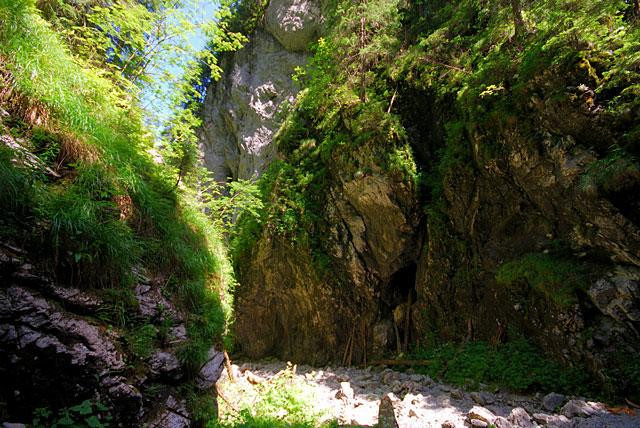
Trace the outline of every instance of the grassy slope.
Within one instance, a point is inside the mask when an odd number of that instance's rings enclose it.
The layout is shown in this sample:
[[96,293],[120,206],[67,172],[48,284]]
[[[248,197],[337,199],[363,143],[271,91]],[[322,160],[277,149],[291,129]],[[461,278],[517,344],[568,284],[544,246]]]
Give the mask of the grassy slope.
[[198,368],[211,344],[223,342],[231,315],[231,290],[234,280],[220,236],[192,197],[174,187],[175,180],[166,168],[154,162],[149,152],[153,142],[135,102],[79,59],[72,56],[60,38],[40,16],[31,0],[0,0],[0,67],[13,76],[11,97],[0,98],[2,108],[10,113],[2,125],[3,134],[11,132],[46,165],[59,172],[62,177],[55,177],[39,168],[29,168],[11,161],[17,154],[0,145],[0,209],[4,213],[0,223],[0,239],[27,246],[58,279],[83,287],[100,289],[106,297],[111,296],[112,308],[105,308],[103,316],[107,322],[134,332],[140,330],[142,321],[135,318],[130,303],[133,266],[143,266],[152,276],[166,281],[166,291],[188,315],[187,324],[190,338],[180,355],[191,372]]

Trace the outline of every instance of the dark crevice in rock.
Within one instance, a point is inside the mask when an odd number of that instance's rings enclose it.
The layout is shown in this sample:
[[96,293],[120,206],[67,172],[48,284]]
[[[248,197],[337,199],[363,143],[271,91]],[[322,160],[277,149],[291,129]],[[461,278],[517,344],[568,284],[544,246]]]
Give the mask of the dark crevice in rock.
[[394,308],[401,304],[405,303],[409,300],[415,302],[417,298],[416,285],[417,264],[414,262],[410,262],[409,264],[403,267],[391,275],[388,284],[385,288],[383,297],[383,301],[389,308]]

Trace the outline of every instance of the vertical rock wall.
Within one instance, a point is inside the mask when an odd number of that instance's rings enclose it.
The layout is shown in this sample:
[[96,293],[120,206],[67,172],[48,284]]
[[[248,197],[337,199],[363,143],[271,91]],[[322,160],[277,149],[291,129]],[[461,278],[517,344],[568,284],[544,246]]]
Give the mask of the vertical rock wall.
[[[359,363],[396,349],[400,338],[408,337],[415,345],[436,338],[449,341],[484,340],[497,343],[524,335],[557,359],[587,364],[597,377],[625,377],[616,367],[640,348],[640,240],[638,207],[632,196],[640,188],[638,171],[628,169],[617,178],[621,188],[611,194],[584,187],[583,180],[597,156],[591,148],[618,138],[625,129],[615,129],[612,123],[579,103],[584,94],[559,101],[557,94],[577,89],[588,76],[555,76],[548,74],[531,83],[533,96],[523,115],[499,128],[468,128],[468,141],[456,142],[461,148],[469,147],[469,158],[448,167],[441,180],[443,203],[427,216],[417,188],[404,180],[395,178],[372,156],[362,157],[359,174],[349,174],[349,166],[334,159],[327,160],[326,199],[316,213],[328,224],[318,233],[331,264],[328,275],[317,270],[314,250],[264,229],[240,270],[241,285],[237,290],[235,335],[240,349],[250,357],[275,356],[320,364],[328,360]],[[278,110],[295,96],[296,88],[289,75],[308,59],[304,47],[319,33],[321,8],[304,1],[272,1],[247,47],[226,59],[227,74],[207,95],[202,145],[206,163],[219,179],[248,178],[263,171],[278,154],[271,140],[279,125]],[[398,96],[398,110],[417,158],[428,171],[444,143],[444,125],[456,116],[455,103],[411,88]],[[589,271],[573,289],[552,282],[537,288],[525,278],[515,278],[509,286],[497,282],[496,274],[504,264],[533,255],[544,261],[547,253],[571,267],[569,275],[579,274],[584,266]],[[483,148],[492,144],[500,149],[491,155],[483,154]],[[564,302],[562,293],[571,294]]]
[[279,112],[285,103],[294,101],[298,89],[292,79],[295,68],[304,65],[308,56],[306,49],[318,34],[322,23],[321,8],[316,2],[307,0],[276,0],[270,2],[260,25],[250,37],[250,42],[242,49],[223,59],[224,77],[210,87],[206,96],[203,112],[204,125],[201,134],[201,149],[206,167],[214,173],[215,178],[223,183],[228,178],[245,179],[260,175],[276,156],[276,150],[272,142],[272,138],[280,123]]

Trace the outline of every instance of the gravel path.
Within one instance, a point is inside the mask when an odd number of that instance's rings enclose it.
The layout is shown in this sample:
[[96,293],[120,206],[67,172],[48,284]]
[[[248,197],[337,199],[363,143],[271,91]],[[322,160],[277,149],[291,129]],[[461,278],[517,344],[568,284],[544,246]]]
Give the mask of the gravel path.
[[[609,409],[602,403],[592,402],[580,397],[565,397],[559,394],[524,396],[497,391],[467,391],[434,381],[430,377],[418,374],[373,368],[361,369],[337,367],[314,368],[307,366],[297,366],[294,381],[313,391],[315,398],[314,409],[325,413],[327,419],[337,419],[341,425],[374,426],[378,421],[378,410],[381,398],[388,394],[393,402],[396,417],[401,428],[418,427],[445,427],[494,426],[498,428],[547,426],[552,427],[598,427],[625,428],[640,427],[640,412],[626,407]],[[285,368],[286,364],[282,362],[247,362],[232,366],[237,380],[235,384],[230,384],[225,370],[218,384],[219,389],[228,396],[251,396],[254,382],[269,379]]]

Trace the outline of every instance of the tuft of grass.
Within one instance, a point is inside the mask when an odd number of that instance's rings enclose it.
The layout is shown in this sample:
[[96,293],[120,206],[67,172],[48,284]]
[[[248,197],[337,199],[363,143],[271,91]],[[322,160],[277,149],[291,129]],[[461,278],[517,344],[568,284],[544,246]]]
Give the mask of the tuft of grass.
[[157,328],[151,324],[145,324],[132,331],[127,338],[128,345],[134,355],[138,358],[142,360],[149,358],[154,348],[155,341],[157,334]]

